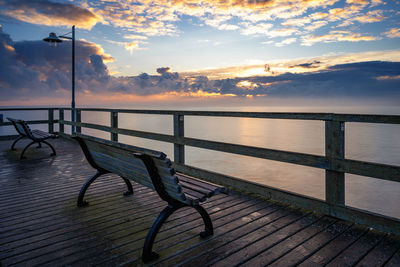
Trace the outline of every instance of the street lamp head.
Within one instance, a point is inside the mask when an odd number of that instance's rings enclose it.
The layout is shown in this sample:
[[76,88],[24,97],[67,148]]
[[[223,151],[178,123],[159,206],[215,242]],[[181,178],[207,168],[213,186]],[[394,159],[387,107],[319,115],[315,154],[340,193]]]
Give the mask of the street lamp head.
[[53,32],[51,32],[48,37],[44,38],[43,41],[49,42],[51,46],[55,47],[57,44],[58,43],[62,42],[62,40]]

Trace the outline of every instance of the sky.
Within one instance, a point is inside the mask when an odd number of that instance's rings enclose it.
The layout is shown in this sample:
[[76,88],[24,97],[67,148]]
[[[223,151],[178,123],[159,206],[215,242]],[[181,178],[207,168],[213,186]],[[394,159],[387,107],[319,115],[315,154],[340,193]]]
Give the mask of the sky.
[[50,46],[42,40],[51,32],[61,35],[71,36],[71,26],[76,25],[76,85],[78,106],[114,103],[182,101],[240,101],[246,99],[300,98],[386,98],[400,101],[400,1],[366,0],[322,0],[190,1],[110,0],[106,1],[30,0],[0,0],[0,105],[69,105],[71,90],[71,41],[66,40],[55,47]]

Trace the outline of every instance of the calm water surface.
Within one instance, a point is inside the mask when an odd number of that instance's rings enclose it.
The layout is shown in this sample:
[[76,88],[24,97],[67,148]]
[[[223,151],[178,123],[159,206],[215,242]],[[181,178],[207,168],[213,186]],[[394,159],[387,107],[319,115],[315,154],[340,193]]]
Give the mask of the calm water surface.
[[[318,121],[209,117],[185,116],[185,136],[196,138],[290,151],[320,155],[324,155],[324,121]],[[324,199],[325,177],[324,170],[273,161],[190,147],[185,147],[186,164],[229,175],[317,198]],[[387,164],[400,165],[400,125],[367,124],[363,123],[345,123],[345,154],[346,158]],[[346,205],[368,210],[378,213],[400,218],[400,183],[390,182],[372,178],[346,174]],[[381,107],[375,106],[339,107],[256,107],[227,107],[205,108],[209,110],[229,110],[283,112],[323,112],[377,114],[400,114],[400,107]],[[147,115],[119,114],[119,124],[121,128],[151,131],[159,133],[172,134],[173,130],[172,116],[162,115]],[[173,158],[173,144],[120,135],[120,142],[147,147],[152,149],[161,150]],[[109,125],[109,114],[102,112],[82,112],[82,121]],[[46,112],[29,112],[29,114],[19,112],[8,112],[5,116],[14,116],[26,119],[29,117],[46,119]],[[109,134],[99,131],[88,129],[83,129],[83,133],[109,139]],[[2,129],[0,135],[6,134],[13,129]],[[46,126],[40,127],[46,130]]]

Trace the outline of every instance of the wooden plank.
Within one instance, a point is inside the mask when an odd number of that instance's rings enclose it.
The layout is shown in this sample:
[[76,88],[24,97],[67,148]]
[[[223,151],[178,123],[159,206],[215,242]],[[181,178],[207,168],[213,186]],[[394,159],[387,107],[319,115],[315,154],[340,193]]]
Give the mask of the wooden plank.
[[304,267],[309,266],[322,266],[328,263],[363,235],[367,233],[365,227],[361,227],[358,225],[353,225],[345,231],[334,238],[324,246],[318,247],[311,253],[307,257],[303,257],[302,262],[297,264]]
[[400,248],[390,259],[386,264],[385,266],[390,267],[396,267],[400,266]]
[[271,264],[288,253],[301,245],[309,240],[316,235],[324,231],[330,226],[337,221],[331,217],[315,217],[318,219],[305,227],[289,236],[285,239],[268,247],[249,260],[240,264],[243,266],[253,266],[260,265],[265,266]]
[[289,266],[297,264],[302,262],[306,258],[317,250],[318,250],[350,227],[349,223],[339,222],[329,226],[326,230],[318,234],[304,243],[300,246],[291,251],[272,263],[271,266]]
[[257,256],[260,252],[281,242],[285,239],[291,236],[301,230],[307,227],[318,219],[312,215],[307,216],[301,212],[292,212],[288,217],[284,217],[287,219],[291,217],[293,218],[278,228],[273,228],[269,231],[265,231],[263,228],[259,233],[253,233],[256,238],[251,242],[250,242],[243,247],[239,247],[232,251],[231,251],[229,256],[223,258],[219,258],[218,261],[213,262],[209,263],[215,266],[223,266],[229,265],[242,264],[251,258]]
[[344,159],[345,160],[337,159],[332,159],[332,168],[339,171],[353,174],[371,177],[384,180],[396,182],[400,182],[400,167],[391,165],[376,163],[366,162],[354,160]]
[[222,117],[236,117],[274,119],[286,119],[309,120],[329,120],[340,121],[355,122],[378,123],[383,123],[400,124],[400,115],[380,115],[358,114],[346,114],[324,113],[302,113],[268,112],[243,112],[221,111],[193,111],[171,110],[145,110],[123,109],[86,108],[83,108],[84,111],[106,111],[108,112],[113,111],[121,113],[165,115],[203,116]]
[[356,266],[384,266],[385,263],[391,259],[391,258],[394,254],[400,247],[400,237],[388,236],[387,235],[381,243],[380,243],[371,251],[359,262],[358,262]]
[[379,233],[373,230],[371,230],[368,234],[363,236],[350,246],[344,251],[325,266],[336,266],[351,265],[356,264],[372,249],[385,237],[382,233]]

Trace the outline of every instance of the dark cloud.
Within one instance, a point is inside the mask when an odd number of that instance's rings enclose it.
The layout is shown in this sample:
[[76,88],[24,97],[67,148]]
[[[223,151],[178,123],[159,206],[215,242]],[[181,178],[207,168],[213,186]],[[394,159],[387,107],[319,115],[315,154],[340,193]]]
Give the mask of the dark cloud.
[[[71,88],[71,70],[72,62],[71,45],[70,41],[64,42],[55,47],[51,47],[43,41],[29,41],[13,42],[8,34],[3,33],[0,27],[0,94],[3,99],[29,99],[33,97],[50,96],[62,96],[65,92]],[[107,88],[110,78],[106,65],[103,63],[103,59],[110,59],[110,57],[101,53],[101,49],[94,44],[77,40],[75,57],[76,63],[76,88],[80,91],[86,90],[97,91],[103,91]]]
[[291,66],[289,68],[301,67],[304,68],[315,68],[319,67],[321,62],[319,61],[312,61],[314,62],[300,64]]
[[170,69],[170,67],[161,67],[156,69],[157,73],[162,74],[163,74],[169,71]]

